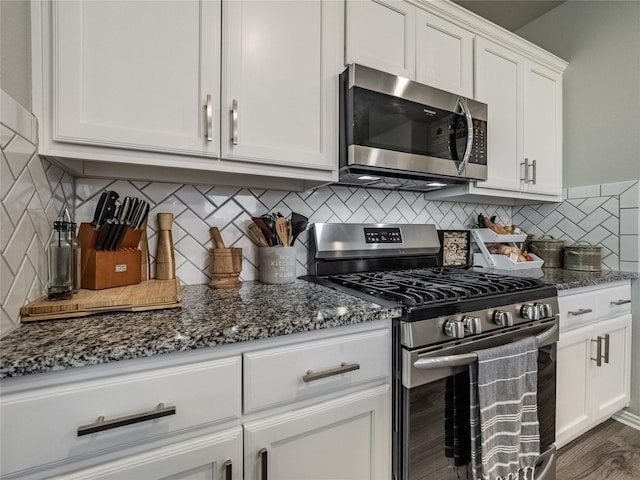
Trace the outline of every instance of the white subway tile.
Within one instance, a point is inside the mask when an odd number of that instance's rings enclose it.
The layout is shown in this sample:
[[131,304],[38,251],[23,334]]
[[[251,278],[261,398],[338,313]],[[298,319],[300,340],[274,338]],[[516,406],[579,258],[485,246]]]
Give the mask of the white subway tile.
[[569,187],[567,190],[567,199],[575,199],[581,198],[600,197],[600,185],[592,185],[590,186]]

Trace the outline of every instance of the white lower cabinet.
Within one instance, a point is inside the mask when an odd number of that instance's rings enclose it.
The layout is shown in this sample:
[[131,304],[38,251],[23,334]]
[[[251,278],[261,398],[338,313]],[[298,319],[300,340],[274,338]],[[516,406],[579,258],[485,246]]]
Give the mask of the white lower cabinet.
[[156,449],[142,454],[134,455],[86,469],[55,477],[60,480],[121,480],[125,479],[148,480],[239,480],[243,478],[242,451],[242,429],[238,427],[227,431],[205,436]]
[[343,480],[388,479],[390,474],[390,385],[384,385],[310,407],[245,424],[245,479],[250,480],[264,480],[268,479],[287,480],[338,479]]
[[[625,287],[606,287],[602,289],[592,288],[585,292],[559,297],[561,316],[560,320],[561,330],[558,346],[557,377],[556,445],[561,447],[608,418],[629,404],[631,371],[631,326],[632,318],[629,312],[630,303],[621,303],[627,306],[626,311],[619,312],[620,306],[616,304],[630,298],[630,289],[627,281]],[[605,298],[611,294],[615,295],[607,302],[596,302],[595,299]],[[613,303],[616,313],[611,316],[608,305]]]
[[376,322],[229,346],[223,354],[218,350],[190,352],[167,359],[160,355],[140,363],[123,361],[116,364],[79,368],[42,375],[3,379],[0,400],[0,476],[4,479],[36,480],[45,478],[78,479],[192,480],[293,479],[389,479],[391,457],[390,342],[390,322]]

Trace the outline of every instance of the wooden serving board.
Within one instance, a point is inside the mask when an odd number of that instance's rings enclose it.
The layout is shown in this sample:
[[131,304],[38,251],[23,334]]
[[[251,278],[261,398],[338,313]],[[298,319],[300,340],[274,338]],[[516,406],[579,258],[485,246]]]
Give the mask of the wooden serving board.
[[82,289],[69,300],[51,301],[45,296],[21,308],[21,322],[39,321],[87,316],[98,313],[116,311],[141,311],[182,307],[182,296],[179,278],[168,280],[149,280],[133,285],[97,290]]

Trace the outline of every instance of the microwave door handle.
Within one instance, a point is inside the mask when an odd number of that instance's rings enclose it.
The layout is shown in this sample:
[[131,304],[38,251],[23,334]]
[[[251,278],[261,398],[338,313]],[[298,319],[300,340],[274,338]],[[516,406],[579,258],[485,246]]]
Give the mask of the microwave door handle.
[[[477,354],[474,352],[464,354],[443,356],[419,359],[413,364],[414,367],[420,369],[427,369],[448,368],[469,365],[477,360]],[[557,334],[559,325],[555,324],[535,337],[539,346],[543,345]]]
[[468,107],[466,99],[460,97],[458,100],[457,106],[464,115],[466,119],[467,129],[467,146],[461,163],[458,164],[458,174],[461,175],[465,168],[468,163],[471,156],[473,144],[473,120]]

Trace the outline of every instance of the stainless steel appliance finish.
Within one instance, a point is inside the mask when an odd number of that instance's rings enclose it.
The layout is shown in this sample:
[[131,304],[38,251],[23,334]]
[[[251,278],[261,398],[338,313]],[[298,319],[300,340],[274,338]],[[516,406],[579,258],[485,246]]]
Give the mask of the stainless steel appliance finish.
[[432,190],[451,185],[487,179],[487,152],[486,147],[487,105],[400,77],[352,63],[340,77],[340,183],[364,185],[372,187],[418,190]]
[[315,274],[306,279],[388,306],[401,306],[403,314],[393,325],[393,480],[452,480],[464,477],[464,473],[451,470],[444,452],[446,383],[468,370],[468,366],[477,358],[476,351],[514,342],[531,335],[538,339],[538,403],[541,453],[536,468],[536,480],[555,480],[555,398],[556,344],[558,340],[558,306],[556,289],[535,279],[514,277],[464,268],[439,267],[434,249],[433,226],[388,225],[353,225],[316,224],[311,226],[310,245],[310,261]]

